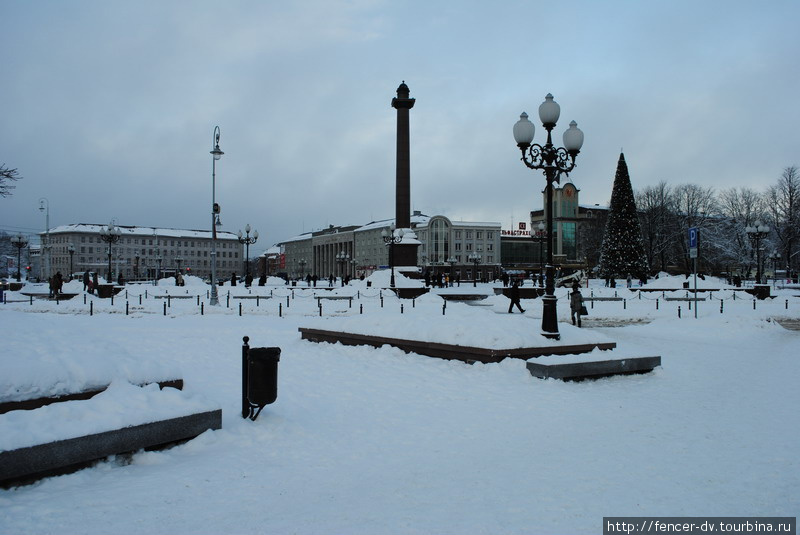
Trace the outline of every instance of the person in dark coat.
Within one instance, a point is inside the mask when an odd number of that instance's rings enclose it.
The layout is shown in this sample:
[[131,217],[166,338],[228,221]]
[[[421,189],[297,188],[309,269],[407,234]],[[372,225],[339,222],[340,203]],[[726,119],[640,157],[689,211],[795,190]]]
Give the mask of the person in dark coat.
[[85,292],[90,285],[90,277],[89,272],[90,271],[86,270],[83,275],[83,289]]
[[231,276],[231,286],[236,286],[237,282],[237,277],[235,272],[233,272]]
[[509,306],[508,313],[513,313],[513,306],[516,305],[520,312],[523,313],[526,311],[520,306],[520,294],[518,282],[515,280],[512,285],[509,294],[511,301]]
[[93,293],[97,291],[99,285],[98,276],[96,272],[95,272],[92,277],[92,284],[91,293]]
[[578,284],[577,282],[573,284],[572,291],[570,294],[570,303],[571,319],[574,326],[576,323],[576,316],[577,318],[577,326],[581,328],[581,310],[583,306],[583,298]]
[[119,286],[124,286],[124,278],[122,273],[120,272],[118,276],[118,278],[117,282]]
[[267,278],[266,274],[262,274],[259,279],[259,286],[265,286],[267,279]]

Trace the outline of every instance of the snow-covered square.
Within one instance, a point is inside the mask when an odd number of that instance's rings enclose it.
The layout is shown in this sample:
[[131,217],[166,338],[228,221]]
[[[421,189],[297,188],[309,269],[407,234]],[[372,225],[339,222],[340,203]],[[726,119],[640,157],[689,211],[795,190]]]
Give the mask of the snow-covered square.
[[[7,399],[20,391],[74,389],[108,379],[114,387],[98,397],[83,427],[129,402],[144,410],[160,402],[157,390],[124,386],[149,372],[178,372],[186,383],[181,397],[223,410],[223,428],[167,450],[108,459],[89,469],[0,491],[0,532],[5,533],[465,533],[599,533],[603,516],[794,516],[800,504],[800,472],[797,462],[800,334],[777,323],[800,319],[799,289],[773,289],[774,298],[758,302],[715,279],[703,283],[721,288],[699,306],[697,320],[684,302],[665,301],[664,296],[686,294],[605,288],[595,279],[582,292],[596,296],[620,294],[626,301],[596,301],[580,330],[568,323],[565,290],[558,290],[561,340],[593,338],[617,342],[613,356],[661,355],[663,365],[652,373],[580,382],[534,379],[521,360],[471,365],[410,354],[388,347],[376,349],[301,341],[298,326],[357,329],[462,344],[522,345],[539,340],[540,301],[524,301],[525,314],[507,315],[508,299],[494,295],[491,285],[477,286],[488,298],[472,303],[450,302],[442,315],[442,298],[432,293],[403,303],[385,290],[383,308],[379,301],[382,272],[371,289],[359,281],[333,291],[355,300],[323,300],[322,317],[311,290],[280,285],[222,288],[220,308],[205,306],[202,316],[195,299],[172,299],[165,317],[161,294],[206,295],[207,287],[192,280],[186,287],[129,285],[115,300],[90,298],[93,315],[81,295],[69,301],[14,301],[14,291],[0,310],[4,338],[0,360],[0,395]],[[281,346],[278,399],[254,422],[240,418],[241,337],[249,335],[251,346]],[[69,426],[36,419],[37,438],[15,411],[0,416],[0,449],[70,434]],[[660,278],[650,284],[678,288],[684,278]],[[260,303],[236,296],[261,294]],[[138,293],[149,293],[139,306]]]

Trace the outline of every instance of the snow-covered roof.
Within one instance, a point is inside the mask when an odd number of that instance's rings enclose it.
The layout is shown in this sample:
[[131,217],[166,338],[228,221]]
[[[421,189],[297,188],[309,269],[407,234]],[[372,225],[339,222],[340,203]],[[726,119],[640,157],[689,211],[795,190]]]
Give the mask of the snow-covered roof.
[[[150,236],[184,238],[202,238],[207,239],[211,238],[211,231],[150,227],[129,226],[117,225],[123,236]],[[106,224],[70,224],[56,227],[49,230],[50,234],[59,233],[80,233],[99,234],[102,228],[107,228]],[[238,236],[230,232],[222,231],[217,231],[217,239],[233,240],[234,239],[238,240]]]

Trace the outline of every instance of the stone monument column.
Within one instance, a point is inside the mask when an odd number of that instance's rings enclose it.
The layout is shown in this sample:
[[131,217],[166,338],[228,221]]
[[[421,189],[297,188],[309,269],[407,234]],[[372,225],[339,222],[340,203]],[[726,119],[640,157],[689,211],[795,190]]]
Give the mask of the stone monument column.
[[[410,149],[409,110],[415,105],[415,98],[409,98],[409,88],[403,81],[397,90],[397,97],[392,99],[391,106],[397,110],[397,137],[396,160],[396,209],[395,220],[397,229],[409,229],[411,213],[410,192]],[[402,242],[394,246],[394,266],[417,266],[417,248],[420,244],[412,234]]]

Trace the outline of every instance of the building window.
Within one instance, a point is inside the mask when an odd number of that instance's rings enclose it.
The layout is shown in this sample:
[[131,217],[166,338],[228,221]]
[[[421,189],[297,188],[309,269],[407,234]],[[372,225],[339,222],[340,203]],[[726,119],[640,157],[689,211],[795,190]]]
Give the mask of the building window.
[[493,245],[492,243],[488,243],[486,246],[486,250],[489,251],[493,251]]
[[466,231],[465,230],[466,238],[467,239],[472,239],[472,231],[468,231],[470,230]]
[[462,234],[461,230],[456,230],[455,233],[455,238],[456,240],[460,240],[462,236]]
[[463,245],[459,242],[456,242],[454,245],[454,250],[457,251],[461,251],[461,245]]
[[481,231],[476,231],[476,239],[483,239],[483,232]]
[[487,234],[487,238],[488,240],[492,240],[494,239],[494,235],[493,231],[488,231]]
[[487,256],[487,262],[490,263],[494,263],[494,261],[493,256]]
[[472,243],[466,243],[465,246],[465,250],[468,251],[472,251]]

